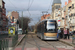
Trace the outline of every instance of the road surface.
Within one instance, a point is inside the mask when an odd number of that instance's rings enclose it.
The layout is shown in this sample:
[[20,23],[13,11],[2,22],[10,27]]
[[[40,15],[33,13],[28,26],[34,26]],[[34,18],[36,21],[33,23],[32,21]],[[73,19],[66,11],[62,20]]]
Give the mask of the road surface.
[[28,33],[28,35],[26,35],[26,36],[20,44],[21,45],[19,45],[13,50],[75,50],[73,47],[63,43],[59,41],[47,41],[41,40],[41,39],[37,37],[35,33]]

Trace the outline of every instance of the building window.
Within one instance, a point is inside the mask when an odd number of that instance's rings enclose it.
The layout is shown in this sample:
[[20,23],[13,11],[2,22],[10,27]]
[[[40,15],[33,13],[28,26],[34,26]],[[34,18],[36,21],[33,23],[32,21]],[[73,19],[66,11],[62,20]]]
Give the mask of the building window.
[[63,16],[62,19],[64,20]]
[[58,5],[57,4],[56,9],[59,9],[60,7],[60,5]]
[[71,17],[71,15],[68,16]]
[[71,14],[71,16],[74,16],[74,14]]
[[68,9],[68,10],[71,9],[72,6],[71,5]]
[[72,4],[72,9],[74,9],[74,4]]

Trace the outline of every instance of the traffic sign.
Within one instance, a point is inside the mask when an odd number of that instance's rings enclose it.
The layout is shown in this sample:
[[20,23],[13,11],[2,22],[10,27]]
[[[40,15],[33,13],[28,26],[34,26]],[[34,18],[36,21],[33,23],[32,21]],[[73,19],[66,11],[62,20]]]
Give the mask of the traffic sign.
[[9,27],[8,31],[9,35],[10,36],[14,36],[15,34],[15,27]]

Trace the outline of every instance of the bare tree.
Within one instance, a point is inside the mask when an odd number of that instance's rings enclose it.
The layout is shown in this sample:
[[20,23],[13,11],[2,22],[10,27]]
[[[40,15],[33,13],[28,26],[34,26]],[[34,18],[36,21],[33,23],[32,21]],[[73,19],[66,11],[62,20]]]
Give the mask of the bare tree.
[[[28,17],[21,17],[19,18],[19,27],[23,29],[23,31],[26,30],[28,28],[28,24],[30,23],[31,20],[31,18]],[[23,22],[22,22],[23,19]],[[22,25],[23,24],[23,25]],[[23,28],[22,27],[23,27]]]

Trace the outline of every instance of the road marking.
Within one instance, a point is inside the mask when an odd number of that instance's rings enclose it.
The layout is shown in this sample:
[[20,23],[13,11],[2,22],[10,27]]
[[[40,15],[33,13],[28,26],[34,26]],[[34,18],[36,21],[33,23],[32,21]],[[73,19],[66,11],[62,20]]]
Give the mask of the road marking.
[[26,50],[37,50],[37,48],[26,48]]
[[68,46],[64,49],[74,49],[74,47],[70,46]]
[[57,48],[61,48],[70,49],[74,49],[74,47],[70,46],[56,46]]

